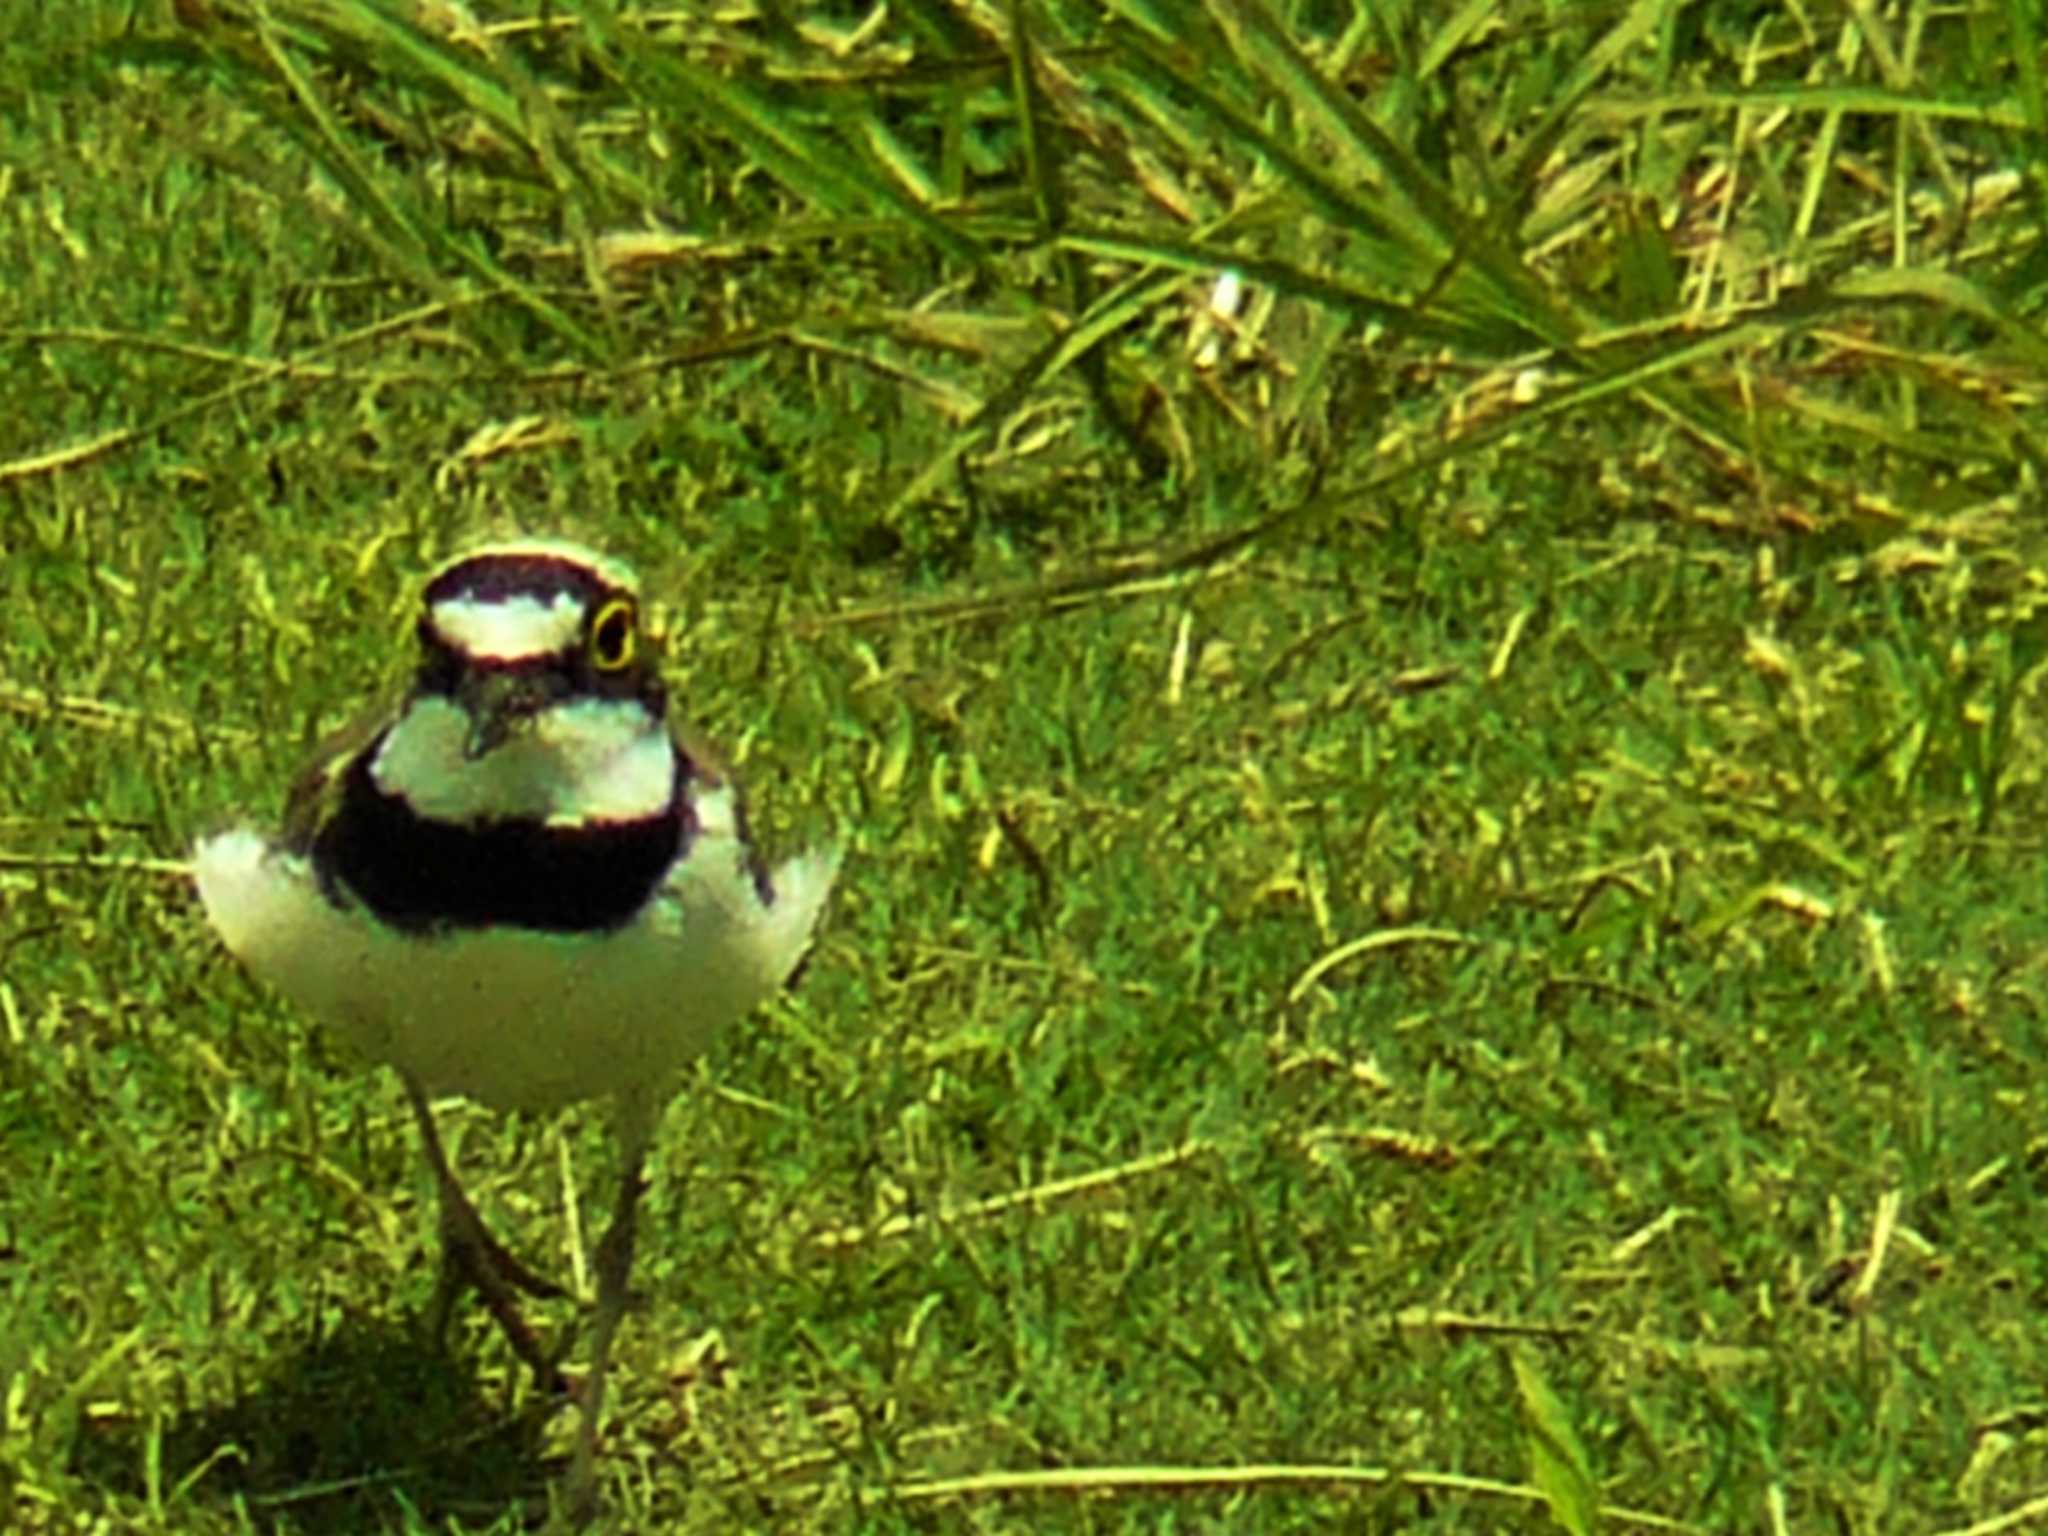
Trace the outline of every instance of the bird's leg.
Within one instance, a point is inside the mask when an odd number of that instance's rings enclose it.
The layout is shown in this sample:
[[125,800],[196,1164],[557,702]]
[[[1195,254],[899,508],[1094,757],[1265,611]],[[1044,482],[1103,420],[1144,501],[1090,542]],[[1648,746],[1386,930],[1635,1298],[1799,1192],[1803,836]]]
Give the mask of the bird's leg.
[[643,1168],[654,1125],[655,1112],[635,1095],[622,1100],[616,1114],[620,1156],[618,1193],[609,1224],[596,1252],[597,1298],[593,1321],[589,1373],[579,1392],[581,1416],[568,1490],[569,1509],[577,1520],[588,1520],[597,1510],[595,1457],[612,1342],[625,1310],[635,1246],[637,1205],[645,1189]]
[[475,1288],[517,1356],[529,1367],[540,1390],[555,1393],[567,1390],[556,1361],[549,1355],[521,1314],[514,1290],[545,1300],[566,1295],[562,1288],[531,1271],[489,1232],[456,1180],[445,1153],[424,1090],[410,1074],[401,1075],[438,1188],[442,1260],[429,1322],[435,1340],[442,1340],[454,1305],[465,1288]]

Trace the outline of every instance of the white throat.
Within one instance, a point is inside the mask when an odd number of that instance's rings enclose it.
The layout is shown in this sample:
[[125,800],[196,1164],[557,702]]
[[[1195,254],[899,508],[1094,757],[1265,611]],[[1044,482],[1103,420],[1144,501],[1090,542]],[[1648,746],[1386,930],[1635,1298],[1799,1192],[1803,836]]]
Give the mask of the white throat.
[[676,759],[666,728],[639,701],[628,699],[583,699],[548,707],[479,759],[466,756],[472,726],[468,713],[448,698],[427,695],[413,701],[379,747],[370,774],[381,791],[404,798],[419,816],[466,824],[489,819],[533,819],[560,826],[586,822],[636,820],[660,814],[673,800]]

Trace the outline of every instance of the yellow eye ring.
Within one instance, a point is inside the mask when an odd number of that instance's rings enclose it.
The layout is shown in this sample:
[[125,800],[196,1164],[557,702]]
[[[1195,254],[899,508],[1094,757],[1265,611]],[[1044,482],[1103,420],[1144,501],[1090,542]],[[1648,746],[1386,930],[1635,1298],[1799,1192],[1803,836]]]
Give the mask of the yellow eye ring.
[[586,645],[591,664],[597,671],[607,673],[620,671],[631,665],[636,656],[637,618],[635,606],[630,598],[614,597],[601,606],[588,627]]

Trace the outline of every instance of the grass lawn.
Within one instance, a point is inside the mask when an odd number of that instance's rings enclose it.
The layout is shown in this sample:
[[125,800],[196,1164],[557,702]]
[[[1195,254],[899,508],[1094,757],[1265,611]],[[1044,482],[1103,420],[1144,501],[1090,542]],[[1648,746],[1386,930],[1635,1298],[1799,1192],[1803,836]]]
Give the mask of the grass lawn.
[[[1942,6],[1238,0],[908,0],[902,7],[304,0],[86,0],[21,10],[0,39],[0,1531],[513,1532],[545,1520],[575,1415],[539,1399],[479,1311],[432,1346],[433,1190],[397,1085],[237,969],[206,927],[182,864],[199,834],[274,815],[309,744],[405,671],[420,574],[479,536],[560,533],[634,561],[661,616],[673,699],[737,761],[771,853],[842,837],[849,859],[803,986],[732,1033],[687,1076],[661,1130],[604,1453],[608,1529],[736,1532],[2001,1531],[2048,1519],[2048,1150],[2038,1077],[2048,996],[2048,542],[2046,21],[2031,0]],[[584,1294],[611,1148],[592,1110],[526,1121],[451,1103],[443,1121],[476,1202],[514,1248]]]

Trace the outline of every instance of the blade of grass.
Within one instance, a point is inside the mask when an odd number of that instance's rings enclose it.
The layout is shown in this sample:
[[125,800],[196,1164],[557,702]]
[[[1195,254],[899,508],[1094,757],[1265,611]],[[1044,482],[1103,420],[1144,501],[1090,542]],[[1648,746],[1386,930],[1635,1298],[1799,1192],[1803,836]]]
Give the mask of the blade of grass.
[[[271,110],[267,113],[294,135],[358,208],[364,211],[379,238],[364,240],[367,247],[400,267],[399,275],[444,303],[459,304],[464,297],[433,262],[436,256],[466,268],[490,290],[510,298],[587,357],[602,358],[611,354],[604,342],[484,252],[472,239],[460,237],[440,218],[427,218],[401,203],[370,166],[265,16],[260,11],[255,30],[259,47],[304,120]],[[250,99],[261,110],[270,106],[261,92]],[[357,228],[342,221],[344,230]]]
[[883,525],[892,525],[929,493],[983,436],[1002,422],[1034,390],[1072,366],[1117,331],[1140,318],[1179,292],[1184,280],[1178,273],[1162,279],[1150,268],[1105,293],[1071,329],[1041,347],[928,462],[882,514]]
[[596,0],[576,0],[574,7],[587,29],[587,43],[646,108],[667,118],[683,139],[702,129],[697,118],[682,116],[688,108],[700,109],[780,183],[805,200],[846,215],[891,210],[939,252],[977,267],[986,266],[989,255],[980,243],[911,198],[891,176],[863,165],[840,141],[802,129],[794,113],[738,77],[717,75],[680,57],[676,51],[621,27],[615,9]]

